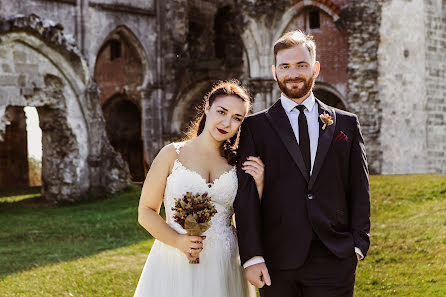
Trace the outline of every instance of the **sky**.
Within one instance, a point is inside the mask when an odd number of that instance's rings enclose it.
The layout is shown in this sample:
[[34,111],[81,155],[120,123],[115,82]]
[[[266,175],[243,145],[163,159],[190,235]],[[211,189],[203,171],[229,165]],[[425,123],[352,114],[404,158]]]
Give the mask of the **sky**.
[[24,109],[26,116],[27,133],[28,141],[28,157],[32,157],[41,161],[42,157],[42,132],[39,126],[39,122],[38,115],[37,111],[35,107],[25,107]]

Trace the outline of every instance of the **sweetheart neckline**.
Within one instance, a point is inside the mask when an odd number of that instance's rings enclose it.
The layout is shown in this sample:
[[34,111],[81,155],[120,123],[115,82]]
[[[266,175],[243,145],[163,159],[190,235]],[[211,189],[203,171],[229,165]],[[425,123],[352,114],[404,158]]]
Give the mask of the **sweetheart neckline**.
[[[178,160],[180,159],[175,159],[174,163],[175,162],[176,162],[185,170],[195,174],[207,185],[215,185],[215,183],[221,179],[221,178],[227,174],[231,173],[236,168],[234,165],[231,169],[224,172],[217,178],[213,180],[214,181],[208,183],[206,179],[199,173],[198,172],[187,167]],[[169,176],[172,175],[173,171],[173,169],[171,173]]]

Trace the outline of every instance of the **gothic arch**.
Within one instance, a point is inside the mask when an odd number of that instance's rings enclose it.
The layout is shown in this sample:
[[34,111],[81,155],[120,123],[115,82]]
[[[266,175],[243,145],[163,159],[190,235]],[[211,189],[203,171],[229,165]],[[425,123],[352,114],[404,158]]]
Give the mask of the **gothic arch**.
[[95,84],[90,80],[88,68],[72,40],[68,40],[59,26],[43,21],[37,15],[21,16],[8,19],[0,19],[0,50],[3,54],[1,75],[8,78],[8,83],[1,86],[2,100],[0,104],[0,137],[9,121],[5,112],[8,106],[34,106],[38,109],[43,136],[43,144],[42,193],[45,198],[55,203],[65,201],[74,201],[92,190],[120,190],[128,184],[128,172],[122,161],[110,146],[105,134],[103,118],[98,102],[98,93]]
[[[270,53],[271,49],[270,44],[272,45],[272,40],[268,34],[260,34],[260,32],[264,32],[264,28],[256,20],[246,16],[246,20],[247,24],[246,28],[241,36],[245,49],[249,67],[249,77],[268,77],[270,70],[270,64],[269,58],[273,55]],[[266,68],[265,62],[267,66]]]
[[141,60],[142,67],[145,71],[144,75],[143,84],[141,85],[145,86],[151,82],[152,80],[148,71],[149,67],[149,62],[146,51],[144,47],[138,38],[131,29],[124,25],[120,25],[110,32],[104,40],[101,45],[96,55],[97,55],[107,40],[111,38],[115,34],[119,35],[131,45],[136,51]]
[[[101,102],[103,103],[117,94],[115,93],[122,93],[140,106],[142,97],[141,90],[146,88],[151,80],[148,69],[148,61],[145,49],[139,40],[129,28],[123,25],[120,25],[108,34],[97,51],[94,70],[94,75],[101,91]],[[113,59],[113,45],[118,48],[119,56]],[[104,51],[112,49],[110,53]],[[107,83],[112,83],[108,87]],[[116,87],[120,88],[116,92]],[[121,77],[118,76],[121,72]]]
[[277,28],[278,28],[273,38],[273,42],[279,39],[282,34],[284,34],[286,29],[295,17],[299,15],[303,9],[310,7],[314,7],[319,9],[329,15],[330,15],[335,24],[340,18],[340,9],[334,4],[330,1],[321,1],[307,0],[305,1],[293,1],[297,2],[294,6],[289,8],[283,15],[279,24]]

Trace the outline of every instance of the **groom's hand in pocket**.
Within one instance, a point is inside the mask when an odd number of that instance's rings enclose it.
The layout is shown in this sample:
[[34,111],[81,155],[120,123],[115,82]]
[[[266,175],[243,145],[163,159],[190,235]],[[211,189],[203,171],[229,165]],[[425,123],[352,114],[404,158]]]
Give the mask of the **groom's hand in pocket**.
[[271,285],[271,281],[265,262],[261,263],[255,264],[245,268],[245,275],[247,280],[253,285],[258,288],[262,288],[265,284],[269,286]]

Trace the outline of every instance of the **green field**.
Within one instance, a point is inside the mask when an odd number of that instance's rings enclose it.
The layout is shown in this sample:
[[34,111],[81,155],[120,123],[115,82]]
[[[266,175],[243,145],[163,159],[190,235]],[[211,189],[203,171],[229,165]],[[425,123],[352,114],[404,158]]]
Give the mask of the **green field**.
[[[0,296],[132,296],[141,271],[153,240],[137,223],[137,210],[140,188],[134,187],[126,192],[118,193],[107,199],[56,208],[36,207],[40,198],[35,190],[14,193],[0,192]],[[359,263],[355,296],[364,297],[376,296],[425,297],[446,297],[446,177],[441,176],[419,175],[415,176],[371,176],[372,206],[372,245],[366,261]]]

